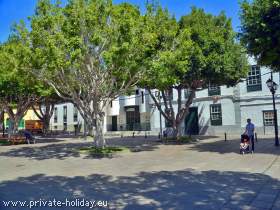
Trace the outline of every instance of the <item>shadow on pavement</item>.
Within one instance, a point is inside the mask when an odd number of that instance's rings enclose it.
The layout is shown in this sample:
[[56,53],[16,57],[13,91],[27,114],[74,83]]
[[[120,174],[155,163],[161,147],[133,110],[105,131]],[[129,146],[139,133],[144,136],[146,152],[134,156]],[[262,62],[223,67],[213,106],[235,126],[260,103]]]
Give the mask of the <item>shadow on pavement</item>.
[[[255,200],[256,196],[259,191],[270,193],[275,198],[270,202],[264,202],[267,207],[271,208],[278,192],[279,195],[280,185],[279,180],[274,179],[266,175],[226,171],[227,172],[211,171],[198,172],[193,170],[184,170],[179,171],[142,172],[132,177],[122,177],[114,178],[110,176],[94,174],[87,177],[79,176],[73,177],[51,176],[47,176],[43,174],[39,174],[28,177],[22,177],[12,181],[8,181],[0,183],[0,196],[1,200],[17,200],[24,201],[45,199],[44,200],[54,199],[59,200],[72,200],[76,199],[101,200],[108,201],[111,209],[177,209],[175,210],[186,209],[190,210],[195,209],[231,209],[236,210],[241,209],[245,209]],[[40,208],[33,209],[61,209],[59,208]],[[66,208],[69,209],[84,209],[82,208]],[[2,202],[2,209],[5,209]]]
[[[13,146],[7,151],[0,153],[0,156],[13,157],[19,157],[30,158],[38,160],[53,159],[64,159],[70,157],[81,157],[79,149],[85,147],[93,146],[93,143],[90,141],[86,141],[84,142],[74,143],[68,142],[56,144],[47,144],[49,145],[38,144],[34,146],[29,146],[19,147]],[[136,140],[118,139],[110,139],[106,141],[108,146],[125,146],[131,148],[131,152],[152,151],[158,148],[156,142],[150,141],[148,139],[140,141],[135,139]],[[107,156],[93,155],[87,155],[83,154],[82,157],[88,159],[113,158],[121,155],[121,153],[115,153],[117,154]]]
[[[238,153],[239,155],[240,139],[235,139],[233,140],[226,140],[228,141],[221,140],[213,142],[206,142],[195,144],[194,143],[191,147],[187,148],[193,150],[200,152],[211,152],[223,154],[228,153]],[[274,140],[268,139],[259,139],[258,142],[255,142],[255,153],[272,154],[280,154],[280,148],[275,147],[274,144]]]

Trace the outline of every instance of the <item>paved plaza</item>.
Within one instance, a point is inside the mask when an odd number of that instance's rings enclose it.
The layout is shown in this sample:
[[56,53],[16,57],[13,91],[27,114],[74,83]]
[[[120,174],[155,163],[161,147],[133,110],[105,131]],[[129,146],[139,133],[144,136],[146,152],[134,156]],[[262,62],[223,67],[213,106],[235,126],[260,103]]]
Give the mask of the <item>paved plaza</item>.
[[[80,154],[77,149],[91,144],[91,140],[75,139],[66,139],[42,140],[36,145],[27,145],[5,146],[0,147],[0,201],[14,200],[28,201],[45,200],[83,199],[101,201],[108,201],[109,209],[192,209],[229,209],[236,210],[241,209],[280,210],[280,148],[275,148],[272,139],[259,138],[255,154],[239,155],[239,140],[231,138],[225,142],[220,137],[202,138],[199,142],[188,144],[162,144],[154,137],[145,138],[138,137],[136,138],[110,139],[107,144],[114,145],[128,145],[137,149],[133,152],[123,152],[108,158],[100,158]],[[84,209],[72,207],[41,207],[36,209]],[[17,209],[5,207],[1,203],[0,210]]]

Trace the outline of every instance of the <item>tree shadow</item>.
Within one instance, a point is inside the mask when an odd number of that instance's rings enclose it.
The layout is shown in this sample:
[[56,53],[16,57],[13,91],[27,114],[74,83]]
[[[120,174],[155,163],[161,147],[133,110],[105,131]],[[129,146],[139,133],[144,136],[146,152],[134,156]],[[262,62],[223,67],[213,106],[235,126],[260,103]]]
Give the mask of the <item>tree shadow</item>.
[[[231,209],[236,210],[241,209],[245,209],[251,205],[258,197],[257,195],[260,191],[274,197],[274,201],[264,204],[271,208],[276,197],[280,190],[280,181],[263,174],[254,174],[228,171],[224,172],[216,171],[206,171],[200,172],[192,170],[183,170],[179,171],[142,172],[134,176],[119,177],[115,178],[107,175],[94,174],[87,177],[79,176],[74,177],[52,176],[47,176],[43,174],[38,174],[28,177],[21,177],[16,180],[11,181],[7,181],[0,183],[0,196],[1,200],[18,200],[23,201],[38,200],[42,199],[47,200],[51,200],[55,199],[64,201],[67,197],[68,200],[80,199],[108,201],[110,209],[174,209],[178,210],[183,209],[216,209]],[[45,208],[42,207],[33,209],[62,209],[60,208]],[[83,209],[74,207],[68,209]],[[250,208],[254,210],[259,208]]]
[[[212,142],[206,142],[194,144],[190,147],[188,149],[194,150],[200,152],[211,152],[223,154],[228,153],[235,153],[239,154],[240,143],[240,139],[235,139],[231,140],[226,140],[228,141],[220,140]],[[259,139],[258,142],[255,142],[255,153],[271,154],[275,154],[279,155],[280,153],[280,149],[274,146],[274,140],[270,139]]]
[[[36,144],[40,144],[53,143],[62,142],[65,140],[54,138],[40,138],[36,137],[35,140]],[[16,145],[25,145],[29,144],[26,142],[28,141],[16,144],[8,143],[10,144],[4,144],[0,145],[1,146],[9,146],[14,147]],[[4,140],[7,141],[8,141],[8,137],[7,139]],[[31,141],[32,145],[33,144],[32,142],[34,141]]]
[[41,137],[43,138],[36,138],[36,143],[41,143],[39,144],[43,143],[41,144],[47,143],[51,143],[62,142],[63,140],[55,138],[47,138]]
[[34,159],[38,160],[51,159],[64,159],[68,157],[80,157],[80,152],[79,154],[78,149],[85,146],[90,144],[78,143],[62,143],[58,144],[39,145],[33,146],[27,146],[18,148],[14,148],[9,150],[5,152],[0,153],[0,156],[17,157],[31,158]]
[[[0,156],[15,157],[21,157],[34,159],[38,160],[53,159],[65,159],[69,157],[81,157],[85,159],[113,158],[121,156],[122,152],[110,155],[81,154],[79,150],[84,147],[88,147],[93,146],[93,142],[86,141],[84,142],[70,143],[70,142],[55,144],[50,144],[46,145],[40,144],[24,146],[25,147],[15,147],[15,146],[11,148],[7,151],[0,153]],[[159,144],[154,141],[151,141],[147,139],[143,140],[139,140],[117,139],[118,140],[111,139],[107,139],[107,146],[115,146],[128,147],[132,152],[151,151],[157,149]]]

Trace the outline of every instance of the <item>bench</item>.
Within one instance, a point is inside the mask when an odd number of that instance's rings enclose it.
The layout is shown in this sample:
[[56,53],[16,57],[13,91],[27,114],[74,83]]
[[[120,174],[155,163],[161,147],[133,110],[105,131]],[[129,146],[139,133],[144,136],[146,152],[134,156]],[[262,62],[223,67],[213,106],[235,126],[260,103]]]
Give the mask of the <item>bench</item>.
[[25,137],[21,136],[11,136],[9,139],[9,140],[13,145],[22,143],[26,143],[27,141]]

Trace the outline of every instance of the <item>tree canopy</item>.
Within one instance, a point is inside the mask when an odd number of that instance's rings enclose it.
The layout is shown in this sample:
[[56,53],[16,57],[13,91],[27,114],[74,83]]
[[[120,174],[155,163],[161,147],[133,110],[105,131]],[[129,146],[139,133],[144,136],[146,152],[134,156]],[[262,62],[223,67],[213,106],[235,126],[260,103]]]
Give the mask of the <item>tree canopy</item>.
[[[224,12],[217,16],[205,13],[202,9],[192,8],[191,13],[181,18],[179,22],[166,11],[160,7],[153,9],[155,7],[148,7],[148,12],[144,16],[144,22],[150,38],[147,45],[150,49],[150,53],[146,60],[146,63],[148,71],[140,83],[144,87],[150,89],[157,89],[161,91],[164,107],[161,107],[159,99],[151,95],[162,114],[175,130],[179,127],[182,121],[188,112],[188,108],[191,104],[195,95],[195,91],[199,88],[207,87],[209,83],[216,85],[234,85],[243,77],[247,75],[247,59],[245,51],[242,47],[236,40],[236,35],[232,29],[231,20],[226,17]],[[174,110],[171,94],[174,88],[178,93],[177,105],[178,103],[177,111]],[[182,103],[182,90],[187,89],[190,91],[189,98]]]
[[254,56],[257,60],[260,65],[268,66],[269,67],[276,71],[280,71],[280,59],[279,61],[280,53],[280,1],[278,0],[255,0],[251,1],[243,1],[241,5],[241,29],[240,38],[242,42],[247,49],[249,54]]
[[150,33],[151,52],[152,56],[148,58],[148,62],[150,69],[143,83],[148,87],[159,89],[181,84],[186,88],[190,88],[190,83],[195,80],[203,80],[206,85],[209,82],[219,85],[234,85],[241,78],[247,75],[247,60],[245,51],[236,40],[236,35],[232,28],[231,20],[227,18],[223,12],[217,16],[207,14],[201,9],[193,8],[190,14],[182,17],[178,23],[175,18],[170,16],[168,12],[158,8],[155,13],[148,13],[145,17],[146,19],[147,29]]
[[118,96],[125,93],[138,82],[143,72],[142,63],[144,53],[145,55],[144,40],[144,28],[142,27],[141,16],[139,8],[127,3],[117,5],[113,5],[111,0],[70,0],[64,8],[58,3],[52,3],[48,0],[39,1],[36,9],[36,13],[31,19],[31,32],[30,34],[32,46],[33,62],[35,66],[34,70],[39,79],[44,81],[53,87],[59,96],[74,103],[87,123],[93,128],[97,130],[95,136],[97,144],[103,145],[104,141],[102,131],[103,128],[104,110],[107,104]]
[[43,98],[51,96],[54,97],[54,92],[52,88],[46,84],[36,78],[32,70],[33,66],[31,62],[32,53],[30,47],[30,42],[29,33],[26,29],[24,23],[19,24],[14,26],[13,31],[8,41],[4,43],[0,46],[0,64],[1,62],[0,71],[0,104],[9,115],[10,121],[15,125],[11,127],[15,132],[17,129],[17,125],[26,112],[32,105],[32,104],[36,103]]
[[[96,143],[103,146],[104,140],[102,131],[106,105],[120,95],[125,94],[136,85],[146,88],[150,91],[158,88],[164,101],[165,109],[163,110],[155,97],[151,95],[164,117],[176,128],[181,123],[188,111],[197,89],[207,86],[209,82],[219,85],[233,85],[247,73],[246,62],[246,57],[242,48],[235,38],[235,34],[232,29],[231,20],[226,17],[224,13],[216,16],[205,13],[202,9],[193,8],[190,14],[185,15],[178,21],[165,9],[154,3],[148,3],[146,11],[142,14],[139,8],[129,3],[113,4],[111,0],[69,0],[64,7],[59,1],[39,0],[34,15],[30,17],[31,31],[27,30],[24,24],[19,24],[16,31],[15,38],[2,46],[0,58],[5,62],[5,69],[12,69],[16,71],[17,82],[31,83],[21,90],[31,93],[39,92],[38,96],[51,96],[53,90],[63,99],[74,103],[87,123],[96,130],[95,137]],[[173,89],[178,90],[178,109],[175,113],[170,95]],[[191,91],[189,97],[182,105],[182,92],[185,88]],[[28,77],[37,79],[28,80]],[[13,74],[7,73],[6,77]],[[2,83],[6,81],[4,77]]]

